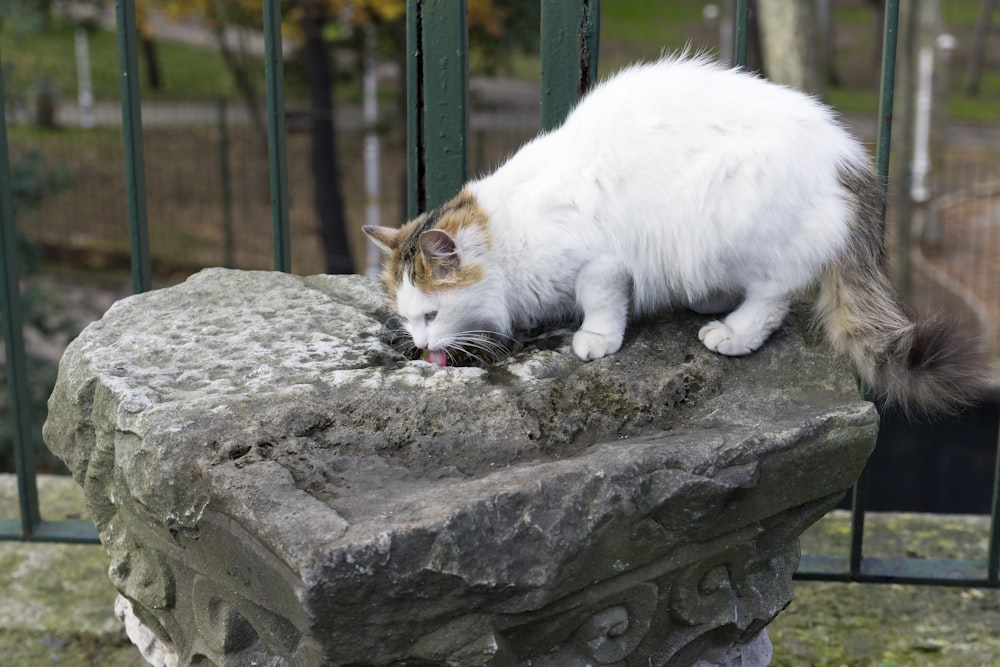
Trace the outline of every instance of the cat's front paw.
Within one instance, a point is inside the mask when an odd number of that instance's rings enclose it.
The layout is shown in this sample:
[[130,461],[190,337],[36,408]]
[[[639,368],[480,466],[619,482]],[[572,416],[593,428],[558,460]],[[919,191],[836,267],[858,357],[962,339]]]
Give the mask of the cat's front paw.
[[755,349],[739,338],[732,328],[720,321],[713,321],[699,329],[698,337],[709,350],[728,356],[741,356],[749,354]]
[[592,360],[601,358],[617,352],[621,348],[623,336],[611,336],[589,331],[579,330],[574,334],[572,344],[573,350],[582,360]]

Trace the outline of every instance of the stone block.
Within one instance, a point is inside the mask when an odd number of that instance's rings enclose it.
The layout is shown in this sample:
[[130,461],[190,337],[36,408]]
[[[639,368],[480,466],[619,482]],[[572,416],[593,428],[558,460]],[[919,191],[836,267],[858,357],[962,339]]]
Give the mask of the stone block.
[[695,338],[702,318],[679,312],[631,326],[621,353],[588,364],[575,358],[561,334],[526,342],[514,356],[489,368],[445,367],[409,360],[393,349],[384,292],[369,279],[211,269],[177,286],[123,299],[73,341],[62,361],[44,432],[47,443],[67,464],[80,484],[111,561],[110,577],[120,593],[119,612],[149,659],[163,665],[752,665],[766,665],[771,651],[763,627],[790,602],[800,532],[834,506],[857,477],[874,443],[878,416],[860,397],[851,374],[796,316],[756,354],[735,360],[711,354]]

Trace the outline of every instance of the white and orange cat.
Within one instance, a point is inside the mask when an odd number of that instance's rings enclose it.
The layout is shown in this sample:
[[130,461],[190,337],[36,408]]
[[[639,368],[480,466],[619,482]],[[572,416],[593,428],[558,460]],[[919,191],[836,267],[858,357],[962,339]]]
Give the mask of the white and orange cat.
[[941,319],[915,321],[899,301],[886,272],[879,211],[883,195],[865,148],[844,130],[830,109],[808,96],[738,70],[724,68],[704,58],[680,56],[628,68],[593,89],[558,128],[530,141],[492,174],[468,183],[454,199],[397,229],[365,227],[365,232],[387,255],[383,278],[408,333],[433,363],[445,365],[451,351],[479,347],[488,350],[518,330],[575,317],[583,319],[571,342],[574,352],[585,361],[613,354],[621,347],[628,318],[675,307],[728,315],[704,325],[697,335],[708,349],[726,355],[745,355],[757,350],[784,320],[792,297],[818,283],[817,316],[834,347],[851,358],[863,379],[885,399],[906,408],[931,413],[970,401],[981,388],[984,370],[978,345]]

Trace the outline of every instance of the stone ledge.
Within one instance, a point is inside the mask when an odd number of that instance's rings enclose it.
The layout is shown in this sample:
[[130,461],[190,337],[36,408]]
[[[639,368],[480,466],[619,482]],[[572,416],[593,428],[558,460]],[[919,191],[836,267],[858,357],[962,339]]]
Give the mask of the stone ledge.
[[799,533],[834,505],[858,474],[874,442],[875,410],[858,398],[851,375],[798,323],[777,333],[762,351],[741,360],[709,354],[695,339],[699,319],[682,313],[633,326],[621,353],[586,365],[563,344],[525,351],[493,368],[437,368],[397,356],[381,339],[386,304],[380,290],[362,278],[209,270],[181,285],[123,300],[73,342],[64,357],[45,429],[46,440],[84,486],[89,507],[112,559],[111,576],[137,617],[182,664],[393,664],[403,661],[456,665],[683,664],[735,664],[755,649],[762,627],[789,602]]
[[[990,664],[1000,653],[1000,591],[952,588],[796,582],[793,603],[767,627],[774,644],[772,667],[838,667],[842,664],[956,667]],[[16,567],[0,569],[0,656],[10,665],[91,664],[106,667],[141,667],[146,663],[126,637],[112,610],[115,593],[107,578],[108,557],[100,546],[0,543],[1,559],[33,563],[32,571],[15,584],[12,576]],[[988,517],[889,514],[869,514],[866,547],[872,554],[898,555],[901,544],[913,557],[976,559],[984,558],[983,536],[988,534]],[[39,492],[44,516],[54,520],[82,518],[83,490],[68,477],[39,477]],[[850,521],[846,512],[833,511],[803,534],[803,553],[845,555]],[[16,481],[13,475],[0,475],[0,517],[17,516]],[[22,613],[29,606],[46,610],[39,613]]]

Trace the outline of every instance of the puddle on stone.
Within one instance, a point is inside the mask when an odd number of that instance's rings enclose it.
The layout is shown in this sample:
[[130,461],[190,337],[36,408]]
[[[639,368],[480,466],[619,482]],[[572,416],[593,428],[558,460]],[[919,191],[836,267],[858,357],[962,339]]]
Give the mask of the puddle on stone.
[[[464,367],[493,368],[515,356],[536,350],[555,350],[568,345],[572,330],[562,327],[554,329],[550,327],[517,333],[514,338],[509,340],[498,334],[482,334],[469,350],[447,349],[447,367]],[[388,349],[408,361],[429,361],[429,353],[416,347],[398,316],[390,311],[382,311],[375,316],[383,324],[378,338]],[[386,355],[371,354],[372,365],[386,366]]]

